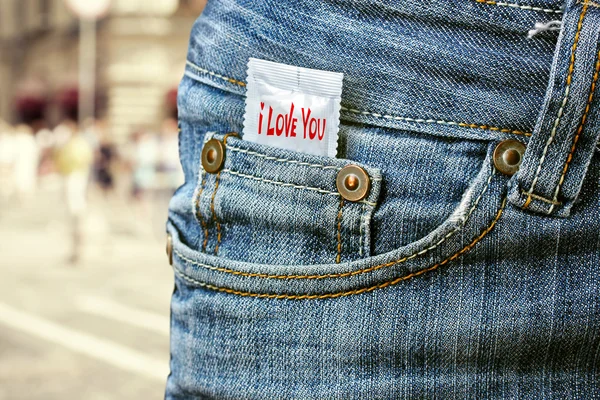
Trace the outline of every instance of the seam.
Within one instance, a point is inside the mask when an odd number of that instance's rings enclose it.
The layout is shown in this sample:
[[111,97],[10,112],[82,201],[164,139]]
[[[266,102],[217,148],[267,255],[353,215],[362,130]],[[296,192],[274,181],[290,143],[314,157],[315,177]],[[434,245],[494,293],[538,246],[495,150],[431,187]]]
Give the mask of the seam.
[[328,166],[320,164],[313,164],[305,162],[302,162],[290,159],[273,157],[265,154],[236,147],[231,145],[227,145],[226,147],[234,152],[238,152],[253,155],[267,160],[304,166],[320,168],[325,170],[330,169],[339,171],[343,168],[334,166]]
[[206,178],[206,173],[204,172],[203,174],[201,186],[196,198],[195,204],[196,208],[196,215],[203,229],[204,240],[202,246],[202,252],[205,252],[208,240],[208,228],[206,222],[201,214],[200,205],[200,200],[205,186]]
[[[341,196],[339,192],[333,192],[322,189],[309,186],[297,185],[258,177],[253,175],[249,175],[228,169],[224,169],[220,172],[223,172],[238,176],[245,178],[286,187],[290,187],[300,189],[315,191],[324,194],[337,196]],[[358,203],[362,203],[374,207],[378,204],[364,200],[363,200]]]
[[[526,136],[532,136],[532,133],[518,130],[514,130],[486,125],[441,120],[413,118],[381,114],[358,110],[341,106],[340,110],[357,114],[368,115],[380,118],[417,123],[437,124],[487,130]],[[229,77],[218,74],[200,67],[188,60],[187,59],[186,64],[195,69],[202,72],[221,79],[230,83],[233,83],[245,87],[246,83]]]
[[432,266],[404,276],[368,287],[346,291],[322,294],[301,294],[297,295],[287,294],[279,294],[259,293],[240,291],[224,287],[220,287],[199,281],[186,275],[180,271],[174,268],[175,273],[183,279],[189,282],[208,289],[246,297],[299,300],[306,299],[317,299],[336,298],[365,293],[395,285],[399,283],[435,270],[451,261],[456,259],[473,248],[478,243],[493,229],[502,215],[506,204],[506,198],[505,196],[495,217],[489,226],[477,237],[473,241],[451,256]]
[[[598,52],[596,58],[595,73],[594,71],[593,79],[588,97],[588,99],[583,116],[577,130],[577,132],[574,138],[570,152],[567,158],[560,178],[554,193],[553,201],[557,203],[557,197],[572,159],[582,132],[584,128],[591,105],[594,98],[594,94],[600,70],[600,52]],[[551,203],[553,204],[548,213],[552,213],[555,203]]]
[[586,4],[593,7],[600,8],[600,4],[589,0],[577,0],[577,3],[580,4]]
[[242,81],[234,79],[234,78],[227,77],[219,74],[200,67],[189,61],[186,61],[186,64],[194,69],[195,69],[203,73],[205,73],[223,80],[230,83],[237,84],[237,85],[245,87],[246,83]]
[[467,123],[432,119],[424,119],[405,117],[376,113],[348,108],[341,105],[341,111],[344,111],[356,114],[371,116],[378,118],[416,123],[438,124],[452,126],[456,126],[468,128],[474,128],[512,134],[521,135],[529,137],[533,133],[518,130],[514,130],[486,125],[471,124]]
[[[211,200],[211,210],[214,223],[215,222],[217,233],[217,242],[215,246],[214,253],[216,255],[218,255],[218,252],[221,242],[222,231],[221,226],[217,218],[214,206],[216,194],[219,186],[220,181],[221,171],[219,171],[216,176],[215,185]],[[223,141],[224,145],[227,145],[227,139],[232,136],[239,137],[239,135],[235,132],[230,132],[223,137]]]
[[[543,197],[532,193],[530,195],[532,199],[536,199],[541,201],[547,203],[558,206],[563,204],[561,202],[554,200],[547,199]],[[529,197],[529,194],[524,190],[522,190],[522,193],[528,195]]]
[[217,244],[215,245],[214,254],[217,255],[221,240],[221,227],[216,215],[214,206],[215,202],[216,193],[219,186],[220,177],[221,171],[219,171],[216,176],[215,187],[213,191],[211,198],[211,205],[210,205],[213,221],[215,222],[217,231]]
[[459,225],[453,230],[447,234],[435,244],[405,257],[386,263],[373,266],[358,270],[342,273],[306,275],[273,275],[261,273],[249,273],[221,267],[217,267],[202,263],[196,262],[186,257],[175,249],[174,250],[178,257],[190,264],[205,268],[211,270],[247,277],[254,277],[268,279],[313,279],[340,278],[353,276],[400,264],[410,260],[418,256],[423,255],[436,248],[464,227],[467,222],[475,210],[478,206],[481,199],[487,190],[495,173],[493,168],[485,186],[473,204],[463,223]]
[[527,208],[531,201],[531,195],[533,192],[537,183],[541,169],[546,157],[550,145],[554,140],[559,125],[566,105],[569,97],[570,87],[574,70],[575,58],[575,54],[578,44],[584,18],[588,9],[588,5],[584,4],[578,20],[577,30],[575,34],[574,41],[571,50],[570,62],[568,74],[566,78],[566,85],[563,99],[552,128],[551,134],[547,141],[542,154],[538,162],[538,166],[530,188],[527,192],[528,198],[522,208]]
[[498,2],[491,0],[474,0],[479,3],[498,6],[502,6],[527,10],[544,12],[549,13],[556,13],[558,14],[563,13],[563,9],[550,9],[539,7],[518,4],[514,3]]
[[[365,212],[366,209],[364,204],[362,205],[361,216],[359,222],[359,256],[362,257],[363,255],[363,227]],[[366,239],[365,237],[365,241],[366,243]]]
[[340,264],[341,258],[342,244],[341,231],[342,215],[343,211],[344,201],[343,197],[340,197],[339,211],[337,217],[337,250],[336,263]]

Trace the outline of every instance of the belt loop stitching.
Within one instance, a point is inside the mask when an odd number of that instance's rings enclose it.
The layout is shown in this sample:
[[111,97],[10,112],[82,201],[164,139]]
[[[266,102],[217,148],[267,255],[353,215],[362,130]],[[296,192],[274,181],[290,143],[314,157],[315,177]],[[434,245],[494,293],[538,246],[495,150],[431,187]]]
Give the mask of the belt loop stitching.
[[[565,176],[573,157],[580,136],[584,128],[594,95],[595,90],[600,70],[600,52],[597,53],[595,70],[586,107],[576,134],[573,140],[573,143],[569,154],[567,158],[560,178],[554,192],[553,202],[557,202],[557,197],[564,180]],[[555,204],[550,207],[549,214],[553,211]]]
[[[538,166],[530,188],[527,193],[528,196],[523,208],[527,208],[531,201],[531,195],[533,192],[537,183],[542,167],[550,145],[553,141],[555,136],[568,100],[570,87],[574,70],[575,60],[575,53],[579,42],[579,38],[583,23],[583,20],[586,14],[588,7],[587,1],[583,7],[579,19],[577,29],[571,51],[569,70],[566,80],[566,86],[564,96],[552,129],[551,134],[546,144],[541,157],[538,163]],[[549,214],[553,208],[552,206],[547,214]]]

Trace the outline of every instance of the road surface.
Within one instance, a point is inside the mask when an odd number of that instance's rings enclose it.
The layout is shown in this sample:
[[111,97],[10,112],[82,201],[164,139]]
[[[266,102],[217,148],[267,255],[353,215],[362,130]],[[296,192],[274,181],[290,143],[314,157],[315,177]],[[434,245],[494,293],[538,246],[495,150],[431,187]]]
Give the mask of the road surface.
[[33,198],[0,202],[0,399],[14,400],[59,399],[162,399],[169,368],[169,302],[173,284],[173,277],[164,250],[164,220],[167,201],[165,197],[142,206],[125,201],[126,195],[106,200],[97,192],[92,195],[88,214],[83,225],[85,234],[81,262],[77,266],[69,263],[71,240],[67,213],[62,198],[59,180],[48,179]]

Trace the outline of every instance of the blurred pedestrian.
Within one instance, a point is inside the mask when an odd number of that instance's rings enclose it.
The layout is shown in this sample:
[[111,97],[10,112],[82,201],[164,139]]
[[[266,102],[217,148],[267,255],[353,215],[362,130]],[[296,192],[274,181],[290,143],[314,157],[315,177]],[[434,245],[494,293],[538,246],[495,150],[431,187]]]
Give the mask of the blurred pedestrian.
[[142,200],[145,194],[155,186],[156,182],[156,174],[159,158],[159,151],[158,142],[155,134],[147,131],[143,131],[134,136],[132,160],[133,170],[133,189],[134,197],[138,200]]
[[22,199],[33,195],[36,189],[39,160],[39,152],[37,143],[35,139],[33,131],[29,126],[23,124],[16,127],[14,138],[14,147],[15,155],[13,171],[14,181],[17,196]]
[[65,197],[71,221],[72,231],[72,254],[70,258],[71,263],[76,264],[80,258],[82,239],[82,220],[87,209],[87,190],[90,170],[93,160],[92,146],[88,142],[80,133],[74,121],[64,121],[60,128],[63,133],[70,130],[70,135],[65,144],[59,147],[56,152],[56,166],[59,172],[64,178]]
[[184,183],[184,177],[182,168],[179,159],[178,136],[178,125],[176,120],[172,118],[168,118],[162,122],[160,141],[160,151],[159,169],[163,177],[164,188],[170,197],[177,188]]
[[7,201],[11,198],[15,190],[15,176],[13,171],[17,153],[16,150],[16,142],[13,127],[1,120],[0,121],[0,199]]
[[106,198],[113,192],[115,184],[114,177],[114,164],[117,158],[117,151],[116,146],[112,142],[103,121],[98,121],[95,126],[95,133],[98,141],[98,145],[96,149],[95,162],[95,175],[96,181]]

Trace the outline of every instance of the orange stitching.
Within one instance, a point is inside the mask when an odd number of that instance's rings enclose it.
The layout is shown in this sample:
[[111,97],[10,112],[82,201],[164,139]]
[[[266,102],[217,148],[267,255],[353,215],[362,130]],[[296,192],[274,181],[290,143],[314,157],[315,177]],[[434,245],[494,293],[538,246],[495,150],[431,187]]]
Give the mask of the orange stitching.
[[[214,207],[214,203],[217,190],[219,186],[220,178],[220,171],[216,174],[215,187],[211,198],[211,202],[210,209],[211,207],[212,218],[216,225],[217,233],[217,243],[214,250],[214,254],[217,255],[221,241],[221,225],[217,219]],[[228,137],[233,136],[240,137],[236,132],[232,132],[227,134],[223,138],[223,143],[226,145]],[[203,246],[203,252],[206,248],[206,246],[208,239],[208,229],[206,226],[205,231],[205,240]],[[201,221],[201,223],[204,228],[205,224]],[[202,184],[204,186],[204,180]]]
[[[582,27],[584,18],[587,12],[588,4],[586,3],[583,7],[580,14],[573,44],[571,48],[570,62],[568,74],[566,78],[566,84],[565,93],[551,132],[551,134],[547,141],[539,161],[535,175],[530,188],[527,193],[528,197],[523,207],[523,208],[527,208],[531,202],[531,195],[533,192],[543,165],[548,149],[554,138],[569,96],[569,91],[572,80],[572,76],[574,71],[575,58],[575,53],[578,46],[580,34]],[[552,211],[553,207],[552,205],[548,213]]]
[[[461,227],[450,232],[434,245],[425,248],[412,254],[397,260],[382,264],[358,270],[342,273],[334,273],[319,275],[273,275],[262,273],[251,273],[233,270],[227,268],[210,266],[205,264],[199,263],[189,259],[175,249],[173,250],[177,256],[188,263],[195,265],[202,266],[215,271],[227,273],[235,275],[253,278],[278,279],[319,279],[340,278],[349,277],[378,270],[400,264],[424,254],[436,248],[448,238],[457,232]],[[492,178],[494,177],[495,169],[492,169],[492,173],[489,177],[486,185],[475,202],[469,213],[469,217],[479,204],[479,201],[488,188]]]
[[216,176],[215,186],[211,199],[211,211],[213,219],[216,225],[217,233],[217,243],[214,250],[214,254],[217,255],[221,240],[221,228],[220,224],[217,219],[214,207],[215,198],[216,194],[219,184],[219,180],[221,172],[219,171]]
[[224,76],[200,67],[189,61],[187,61],[186,64],[199,71],[221,79],[228,82],[244,87],[246,86],[246,83],[229,77]]
[[191,278],[174,268],[175,273],[183,279],[209,289],[213,290],[246,297],[299,300],[304,299],[319,299],[345,297],[346,296],[360,294],[395,285],[399,283],[435,270],[440,267],[457,258],[470,250],[492,230],[502,215],[506,204],[506,197],[505,197],[492,223],[475,239],[468,245],[453,255],[438,263],[432,266],[393,280],[381,283],[370,287],[335,293],[321,294],[303,294],[299,295],[283,294],[274,294],[246,292],[212,285]]
[[519,135],[523,135],[528,137],[532,136],[532,133],[518,130],[513,130],[505,128],[501,128],[493,126],[462,123],[458,123],[459,126],[464,127],[473,128],[477,128],[485,130],[498,131],[504,133],[509,133]]
[[236,132],[229,132],[231,133],[227,133],[223,138],[223,142],[226,146],[227,142],[227,139],[232,136],[233,136],[239,139],[239,134]]
[[340,201],[339,210],[337,217],[338,222],[337,225],[337,250],[336,263],[340,263],[341,259],[342,242],[341,241],[341,232],[342,212],[344,204],[343,197],[340,197]]
[[[565,164],[563,168],[562,174],[555,190],[554,197],[554,201],[556,201],[559,192],[562,184],[563,184],[565,176],[573,157],[580,136],[583,130],[594,96],[596,85],[600,71],[600,52],[598,51],[596,60],[595,71],[589,94],[588,99],[584,113],[576,134],[573,140],[573,143]],[[553,207],[550,210],[551,213]]]
[[527,137],[532,136],[533,133],[496,127],[487,125],[480,125],[472,123],[470,124],[462,122],[449,121],[432,119],[427,119],[403,117],[358,110],[341,106],[341,111],[362,115],[391,120],[403,121],[411,123],[418,123],[437,124],[451,126],[456,126],[468,128],[474,128],[486,130],[497,131],[504,133],[508,133],[527,136]]
[[583,1],[579,0],[576,2],[579,4],[581,4],[588,5],[593,7],[600,8],[600,4],[592,1],[586,0]]
[[[404,117],[389,115],[385,115],[347,108],[341,105],[341,110],[364,115],[371,115],[375,117],[417,123],[434,123],[444,125],[453,125],[462,127],[496,131],[504,133],[509,133],[519,135],[523,135],[528,137],[532,136],[532,132],[526,132],[518,130],[514,130],[486,125],[468,124],[470,123],[430,119],[425,119]],[[229,82],[237,84],[244,87],[247,85],[244,82],[217,74],[199,67],[187,60],[187,64],[210,75],[216,76]]]
[[536,195],[537,194],[530,194],[523,190],[521,190],[522,192],[522,194],[530,196],[534,199],[540,200],[540,201],[555,205],[562,205],[562,202],[552,200],[544,198],[544,197]]
[[204,239],[202,247],[202,252],[205,252],[208,240],[208,236],[209,234],[207,225],[203,218],[201,214],[200,207],[200,200],[202,193],[204,189],[206,178],[206,173],[204,173],[203,178],[200,189],[196,198],[196,215],[203,229],[204,235]]

